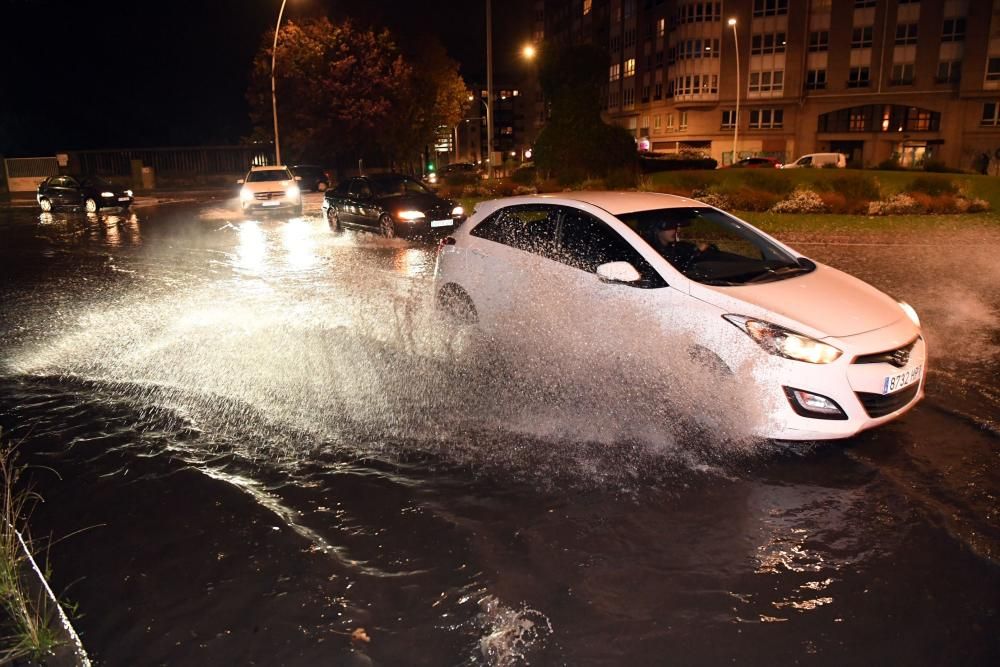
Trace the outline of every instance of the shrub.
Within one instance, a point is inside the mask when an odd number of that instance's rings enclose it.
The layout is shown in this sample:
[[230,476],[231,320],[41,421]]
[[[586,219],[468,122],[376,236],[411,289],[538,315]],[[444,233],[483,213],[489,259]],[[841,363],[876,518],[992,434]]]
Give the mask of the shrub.
[[493,186],[493,195],[499,197],[507,197],[515,195],[519,186],[508,179],[504,179],[495,182]]
[[606,187],[613,190],[631,189],[636,187],[639,179],[639,173],[633,169],[625,168],[617,168],[609,171],[605,179]]
[[738,210],[760,212],[767,211],[781,200],[782,196],[778,194],[745,186],[743,186],[732,192],[728,192],[724,193],[731,203],[732,207]]
[[726,195],[706,190],[694,190],[689,197],[710,206],[725,210],[733,209],[732,203]]
[[537,185],[537,190],[539,193],[552,192],[558,192],[563,189],[556,179],[549,178],[540,181]]
[[991,207],[988,201],[980,198],[970,198],[962,197],[961,200],[966,202],[966,212],[973,213],[989,211]]
[[814,191],[807,189],[796,189],[789,198],[780,201],[771,207],[769,212],[780,213],[823,213],[827,211],[826,205],[822,198]]
[[514,170],[510,177],[513,182],[520,185],[534,185],[537,179],[537,169],[533,166],[519,168]]
[[889,215],[912,214],[921,213],[921,206],[913,197],[905,193],[899,193],[894,195],[887,200],[875,201],[870,202],[868,206],[868,215]]
[[932,196],[938,196],[943,194],[956,195],[959,190],[957,184],[947,177],[918,176],[909,183],[903,191],[913,193],[922,193]]
[[868,202],[880,199],[880,191],[878,183],[873,177],[857,174],[844,174],[832,178],[829,183],[831,190],[844,196],[847,202]]
[[664,171],[687,170],[713,170],[718,167],[718,162],[710,157],[681,155],[677,156],[651,156],[645,155],[639,157],[639,164],[642,171],[646,173],[652,173]]
[[670,176],[669,180],[658,188],[661,191],[676,194],[688,195],[696,191],[707,190],[712,187],[715,181],[713,172],[679,172]]
[[[847,200],[844,195],[832,191],[827,192],[820,192],[818,195],[826,208],[829,212],[841,214],[848,212]],[[867,203],[865,205],[865,213],[868,209]]]
[[880,170],[895,171],[902,170],[902,168],[896,159],[897,158],[890,157],[877,164],[876,168]]
[[776,170],[754,169],[740,170],[740,177],[738,181],[732,181],[739,189],[743,187],[775,194],[784,195],[790,194],[794,189],[794,184],[788,174]]
[[478,174],[474,172],[457,172],[445,175],[443,179],[444,183],[451,186],[463,186],[476,184],[480,179]]

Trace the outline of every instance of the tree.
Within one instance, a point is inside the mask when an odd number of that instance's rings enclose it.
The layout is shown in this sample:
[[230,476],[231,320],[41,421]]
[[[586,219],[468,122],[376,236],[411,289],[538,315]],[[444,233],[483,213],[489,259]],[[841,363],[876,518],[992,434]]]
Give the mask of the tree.
[[393,101],[393,112],[383,131],[379,133],[380,144],[385,152],[395,163],[409,164],[419,157],[425,147],[435,141],[437,129],[443,126],[450,128],[459,123],[468,104],[469,91],[459,74],[457,63],[448,58],[440,43],[432,42],[424,45],[423,50],[413,57],[410,75],[404,83],[396,89]]
[[590,45],[579,45],[543,56],[540,66],[540,82],[544,93],[551,105],[550,119],[535,142],[535,161],[540,169],[564,183],[573,183],[589,178],[614,178],[627,181],[637,174],[637,151],[634,138],[623,128],[606,124],[601,118],[601,89],[607,70],[608,57],[604,50]]
[[[298,160],[342,164],[373,148],[375,131],[392,115],[394,102],[411,76],[411,69],[404,61],[388,32],[357,28],[349,19],[335,25],[326,17],[298,22],[289,21],[280,30],[277,46],[276,85],[280,139],[284,153]],[[271,68],[271,47],[275,33],[271,32],[264,37],[252,65],[251,79],[247,95],[256,136],[269,136],[272,120],[270,84]]]

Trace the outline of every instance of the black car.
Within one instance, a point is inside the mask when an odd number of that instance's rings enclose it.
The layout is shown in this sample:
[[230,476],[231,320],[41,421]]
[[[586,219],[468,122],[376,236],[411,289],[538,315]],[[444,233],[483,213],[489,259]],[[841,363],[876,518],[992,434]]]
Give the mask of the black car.
[[463,209],[454,202],[439,197],[417,180],[401,174],[379,174],[352,178],[340,183],[335,190],[327,192],[324,198],[323,209],[332,228],[339,231],[346,225],[376,229],[387,237],[402,236],[416,236],[451,232],[465,217]]
[[50,211],[60,208],[81,208],[90,213],[95,213],[102,209],[118,207],[124,210],[128,209],[134,201],[132,191],[113,184],[101,178],[90,176],[63,175],[46,178],[38,187],[36,198],[42,211]]
[[293,175],[300,178],[299,185],[301,189],[305,190],[322,192],[328,189],[330,185],[330,180],[328,175],[322,167],[311,165],[296,165],[289,168]]

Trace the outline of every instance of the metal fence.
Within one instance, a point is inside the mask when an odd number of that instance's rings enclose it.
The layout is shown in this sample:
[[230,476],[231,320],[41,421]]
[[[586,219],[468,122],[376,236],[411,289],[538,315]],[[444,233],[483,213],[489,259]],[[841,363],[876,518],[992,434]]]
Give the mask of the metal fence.
[[152,167],[159,176],[207,176],[229,174],[243,174],[251,165],[266,165],[274,162],[273,146],[267,145],[253,146],[223,146],[76,151],[70,153],[75,172],[105,176],[129,176],[132,172],[132,161],[141,161],[143,166]]

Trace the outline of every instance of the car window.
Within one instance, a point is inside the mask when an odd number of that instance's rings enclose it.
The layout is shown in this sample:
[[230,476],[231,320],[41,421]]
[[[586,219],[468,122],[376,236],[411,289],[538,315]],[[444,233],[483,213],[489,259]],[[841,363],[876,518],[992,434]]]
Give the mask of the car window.
[[376,197],[382,197],[407,194],[432,194],[429,190],[416,180],[403,176],[388,176],[386,177],[371,177],[370,181],[372,189]]
[[584,212],[568,208],[564,208],[559,235],[559,250],[554,258],[563,263],[591,273],[596,273],[597,267],[608,262],[626,261],[638,270],[643,279],[634,286],[646,288],[665,287],[666,283],[641,254],[616,231],[603,222]]
[[251,171],[246,180],[248,182],[267,182],[291,180],[293,176],[285,169],[268,169],[270,170]]
[[343,196],[347,195],[351,181],[343,181],[338,184],[333,193],[339,196]]
[[351,197],[361,199],[366,199],[372,196],[371,188],[366,180],[361,178],[356,178],[351,181],[349,189],[349,193]]
[[726,285],[738,285],[784,279],[810,271],[785,250],[732,216],[712,208],[672,208],[621,214],[616,216],[635,231],[658,253],[679,271],[690,279],[707,284]]
[[802,166],[807,166],[811,165],[812,160],[812,156],[807,156],[800,158],[800,160],[796,163]]
[[556,254],[556,235],[559,211],[557,207],[549,205],[519,205],[504,208],[488,217],[471,231],[471,235],[551,258]]
[[67,184],[67,178],[60,176],[58,177],[54,177],[50,179],[49,185],[53,187],[65,187]]

